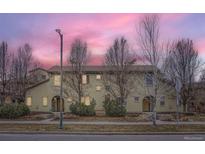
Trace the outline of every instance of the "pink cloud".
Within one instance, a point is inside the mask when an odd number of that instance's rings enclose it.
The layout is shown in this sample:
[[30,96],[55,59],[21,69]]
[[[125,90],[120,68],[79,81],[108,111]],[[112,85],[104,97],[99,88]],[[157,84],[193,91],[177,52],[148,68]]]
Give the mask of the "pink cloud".
[[[54,65],[59,63],[59,38],[58,34],[54,31],[56,28],[60,28],[63,30],[64,38],[64,62],[66,65],[67,58],[70,50],[70,46],[74,39],[80,38],[88,43],[89,50],[93,55],[90,64],[101,64],[103,55],[108,47],[112,44],[115,38],[123,35],[127,38],[129,43],[131,47],[136,48],[136,41],[137,37],[136,28],[143,14],[136,14],[132,13],[126,14],[49,14],[47,18],[44,22],[40,23],[36,20],[35,24],[31,26],[30,31],[24,34],[18,40],[19,45],[23,42],[28,42],[32,45],[35,57],[42,63],[47,67]],[[175,38],[180,35],[180,28],[173,27],[173,24],[179,22],[189,14],[160,14],[161,20],[161,31],[162,41]],[[205,41],[200,41],[198,44],[200,52],[204,53],[205,49]]]
[[103,63],[104,55],[91,55],[90,60],[88,64],[89,65],[102,65]]
[[200,39],[194,42],[196,46],[196,50],[197,48],[199,53],[200,54],[204,56],[205,56],[205,38],[201,39]]

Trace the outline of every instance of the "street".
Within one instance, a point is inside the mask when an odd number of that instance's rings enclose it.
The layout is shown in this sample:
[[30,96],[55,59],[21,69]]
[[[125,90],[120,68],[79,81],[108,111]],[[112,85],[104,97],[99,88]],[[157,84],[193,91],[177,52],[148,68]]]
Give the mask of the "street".
[[87,135],[69,134],[0,134],[0,141],[205,141],[205,134],[201,135]]

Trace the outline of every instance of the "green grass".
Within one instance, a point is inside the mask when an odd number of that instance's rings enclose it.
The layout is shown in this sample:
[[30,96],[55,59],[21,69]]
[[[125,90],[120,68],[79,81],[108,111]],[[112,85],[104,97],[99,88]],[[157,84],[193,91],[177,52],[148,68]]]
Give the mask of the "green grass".
[[37,132],[41,131],[45,132],[54,131],[75,132],[205,132],[205,125],[181,125],[178,127],[175,125],[161,125],[157,126],[145,125],[129,125],[125,126],[115,125],[65,125],[63,130],[59,130],[58,127],[58,125],[48,125],[30,124],[0,124],[0,131],[17,131],[21,132],[30,131],[37,131]]

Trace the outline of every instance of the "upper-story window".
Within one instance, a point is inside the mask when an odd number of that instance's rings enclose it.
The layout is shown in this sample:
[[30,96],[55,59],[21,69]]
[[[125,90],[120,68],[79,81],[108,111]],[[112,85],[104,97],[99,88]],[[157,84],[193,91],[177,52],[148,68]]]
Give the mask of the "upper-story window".
[[89,82],[89,76],[87,75],[82,75],[82,84],[88,84]]
[[160,104],[161,106],[165,105],[165,96],[161,96],[160,99]]
[[72,102],[72,97],[68,97],[67,100],[68,102]]
[[153,86],[153,74],[149,73],[148,73],[146,74],[145,75],[145,85],[148,86]]
[[139,96],[135,96],[134,98],[134,102],[137,103],[139,103]]
[[97,80],[101,80],[101,75],[99,74],[97,74],[96,77]]
[[105,88],[106,91],[110,91],[111,90],[111,86],[110,85],[106,85]]
[[46,75],[41,75],[41,79],[46,79]]
[[54,75],[54,85],[56,86],[60,86],[60,75]]
[[99,85],[96,86],[96,91],[100,91],[102,87]]

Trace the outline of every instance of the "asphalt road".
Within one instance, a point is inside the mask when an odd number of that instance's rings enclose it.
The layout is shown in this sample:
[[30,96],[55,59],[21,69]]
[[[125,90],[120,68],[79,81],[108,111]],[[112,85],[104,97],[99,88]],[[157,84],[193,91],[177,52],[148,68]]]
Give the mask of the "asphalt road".
[[205,134],[201,135],[89,135],[61,134],[0,134],[0,141],[205,141]]

